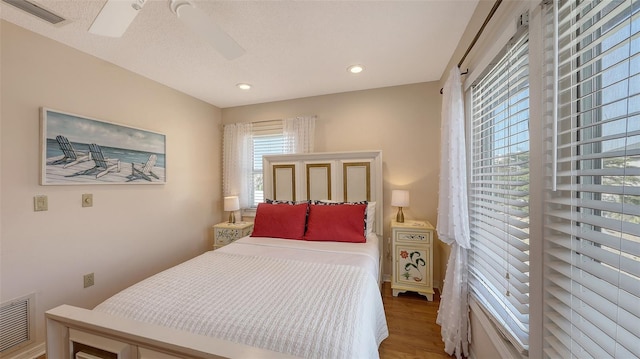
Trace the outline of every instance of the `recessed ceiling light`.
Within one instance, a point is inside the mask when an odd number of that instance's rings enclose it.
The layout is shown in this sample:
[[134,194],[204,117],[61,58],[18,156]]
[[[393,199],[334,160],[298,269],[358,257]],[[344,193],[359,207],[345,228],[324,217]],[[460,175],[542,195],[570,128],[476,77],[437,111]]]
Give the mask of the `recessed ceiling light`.
[[242,90],[250,90],[252,86],[250,84],[246,83],[239,83],[235,85]]
[[351,65],[353,66],[349,66],[347,70],[351,73],[353,74],[357,74],[363,71],[364,69],[365,68],[361,65]]

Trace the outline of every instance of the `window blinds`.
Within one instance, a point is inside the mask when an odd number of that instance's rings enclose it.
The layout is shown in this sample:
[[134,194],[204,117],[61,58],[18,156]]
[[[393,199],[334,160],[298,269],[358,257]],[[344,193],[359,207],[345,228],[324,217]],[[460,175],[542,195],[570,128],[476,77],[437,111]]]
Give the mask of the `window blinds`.
[[253,154],[253,190],[251,202],[253,207],[257,207],[258,203],[264,202],[263,175],[263,167],[262,160],[264,155],[279,154],[285,153],[285,140],[283,132],[283,120],[272,120],[253,123],[252,132]]
[[528,36],[524,34],[514,38],[508,46],[505,53],[472,90],[471,127],[471,172],[469,194],[471,242],[472,246],[469,259],[470,275],[470,287],[473,294],[506,335],[522,353],[528,350],[529,266],[529,95]]
[[[558,1],[558,76],[557,144],[547,138],[550,153],[555,145],[557,150],[557,191],[548,191],[545,200],[544,311],[544,355],[550,358],[571,358],[604,357],[627,358],[640,357],[640,10],[640,1],[573,1]],[[552,159],[548,159],[548,170],[552,171]]]

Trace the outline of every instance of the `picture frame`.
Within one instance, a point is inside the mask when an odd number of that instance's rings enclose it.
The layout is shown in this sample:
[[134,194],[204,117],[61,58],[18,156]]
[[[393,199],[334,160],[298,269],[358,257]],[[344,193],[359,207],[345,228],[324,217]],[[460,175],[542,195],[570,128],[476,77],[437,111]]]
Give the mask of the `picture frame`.
[[41,185],[139,184],[166,184],[166,135],[155,132],[42,107],[40,119],[41,139]]

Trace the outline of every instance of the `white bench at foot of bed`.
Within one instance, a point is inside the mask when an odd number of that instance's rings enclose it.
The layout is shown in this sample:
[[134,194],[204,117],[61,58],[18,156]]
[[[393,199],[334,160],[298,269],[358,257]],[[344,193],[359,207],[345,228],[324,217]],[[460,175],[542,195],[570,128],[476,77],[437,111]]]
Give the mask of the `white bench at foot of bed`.
[[100,350],[112,353],[111,357],[118,359],[151,359],[208,358],[279,358],[293,358],[292,356],[210,337],[190,333],[174,329],[135,321],[99,312],[67,305],[63,305],[45,312],[47,332],[47,358],[52,359],[75,359],[75,354],[80,350],[85,351]]

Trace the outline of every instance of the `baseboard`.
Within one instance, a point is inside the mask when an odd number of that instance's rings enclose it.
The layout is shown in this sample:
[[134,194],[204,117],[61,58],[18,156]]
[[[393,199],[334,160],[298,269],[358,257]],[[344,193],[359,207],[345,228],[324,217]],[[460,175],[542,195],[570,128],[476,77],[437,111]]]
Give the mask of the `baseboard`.
[[2,358],[11,359],[34,359],[46,353],[45,343],[44,342],[28,348],[19,352],[15,353],[10,357],[1,356]]
[[391,280],[391,275],[387,274],[383,274],[383,282],[390,282]]

